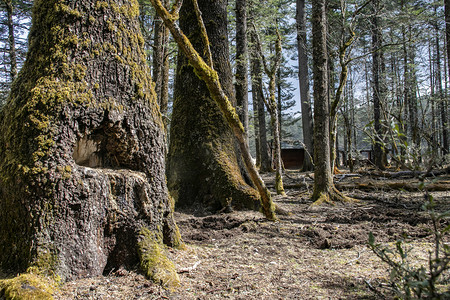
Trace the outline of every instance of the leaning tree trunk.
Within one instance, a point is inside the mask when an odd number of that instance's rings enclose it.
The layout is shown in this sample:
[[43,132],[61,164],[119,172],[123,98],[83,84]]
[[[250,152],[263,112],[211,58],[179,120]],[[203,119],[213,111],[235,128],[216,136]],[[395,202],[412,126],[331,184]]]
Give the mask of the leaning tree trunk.
[[[217,104],[212,97],[205,82],[197,76],[185,55],[180,51],[178,62],[175,86],[173,112],[170,133],[171,138],[169,148],[167,176],[170,190],[178,206],[191,206],[196,203],[201,205],[208,210],[215,210],[232,206],[239,209],[244,207],[253,209],[259,206],[259,193],[248,184],[242,173],[238,163],[239,153],[236,149],[236,142],[231,128]],[[202,15],[210,43],[213,66],[219,76],[220,83],[229,99],[234,99],[231,67],[228,59],[229,55],[227,36],[227,0],[212,1],[200,0],[198,4]],[[207,53],[192,0],[186,0],[182,5],[179,22],[181,30],[188,36],[196,50],[203,56]]]
[[147,275],[167,284],[175,284],[178,278],[171,264],[162,253],[162,243],[174,246],[180,244],[180,237],[172,216],[173,208],[165,183],[164,142],[163,126],[146,62],[138,20],[138,1],[113,0],[100,2],[93,0],[66,1],[56,0],[38,0],[34,2],[33,23],[29,36],[29,51],[26,62],[13,86],[7,105],[0,114],[0,175],[0,264],[4,271],[21,272],[30,267],[68,279],[99,275],[123,266],[132,268],[140,263]]

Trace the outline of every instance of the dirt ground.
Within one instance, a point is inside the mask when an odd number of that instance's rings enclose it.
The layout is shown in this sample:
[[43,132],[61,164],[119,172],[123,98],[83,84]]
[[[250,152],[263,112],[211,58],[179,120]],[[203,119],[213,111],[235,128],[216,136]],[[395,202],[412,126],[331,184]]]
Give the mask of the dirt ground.
[[[389,276],[387,268],[371,251],[367,246],[369,232],[373,232],[378,242],[393,245],[399,238],[409,241],[416,264],[425,262],[432,242],[429,219],[422,209],[425,197],[423,192],[396,190],[390,188],[373,190],[348,189],[343,192],[350,197],[362,199],[355,203],[315,207],[311,205],[312,180],[310,174],[289,171],[284,183],[288,188],[286,197],[273,196],[277,205],[289,213],[285,215],[279,215],[280,220],[276,222],[266,221],[261,213],[250,211],[203,215],[196,211],[176,212],[176,218],[187,250],[169,250],[169,255],[175,262],[181,282],[181,288],[169,291],[145,279],[139,272],[119,270],[103,277],[85,279],[66,283],[55,299],[360,299],[384,299],[392,297],[386,285]],[[441,212],[450,209],[450,191],[431,192]],[[341,175],[335,180],[344,183],[367,179]],[[273,185],[273,178],[270,174],[263,177],[269,187]],[[446,175],[438,179],[445,183],[450,183],[450,177]],[[376,181],[387,181],[387,178],[371,178]],[[400,179],[406,181],[415,179]]]

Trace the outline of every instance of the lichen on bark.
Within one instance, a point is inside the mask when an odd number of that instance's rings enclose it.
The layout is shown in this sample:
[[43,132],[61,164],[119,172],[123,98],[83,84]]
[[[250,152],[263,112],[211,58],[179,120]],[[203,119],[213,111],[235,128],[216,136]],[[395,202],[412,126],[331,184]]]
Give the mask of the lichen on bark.
[[173,216],[173,206],[166,187],[164,153],[165,138],[162,121],[151,84],[151,77],[146,63],[142,37],[139,30],[137,1],[114,0],[100,1],[36,0],[33,9],[33,23],[29,37],[29,52],[25,63],[13,86],[8,102],[0,114],[0,156],[0,267],[5,271],[24,272],[31,267],[38,270],[39,274],[59,276],[64,280],[96,275],[121,267],[133,267],[139,263],[139,243],[143,227],[161,237],[158,243],[177,246],[182,243]]
[[[217,73],[209,73],[210,68],[205,65],[206,75],[201,72],[197,72],[190,64],[189,60],[183,53],[179,53],[174,100],[174,109],[172,119],[168,160],[168,181],[171,192],[179,206],[191,206],[197,203],[206,208],[217,210],[231,205],[235,208],[248,208],[253,209],[259,207],[259,194],[251,185],[244,168],[239,165],[240,155],[230,126],[209,91],[203,79],[219,81],[229,99],[234,99],[231,68],[228,58],[228,41],[222,37],[227,37],[226,14],[226,1],[216,1],[212,3],[207,1],[198,1],[207,33],[207,40],[199,22],[193,0],[184,2],[180,12],[180,26],[200,55],[204,55],[205,60],[213,65]],[[211,50],[211,58],[207,50],[208,46]]]

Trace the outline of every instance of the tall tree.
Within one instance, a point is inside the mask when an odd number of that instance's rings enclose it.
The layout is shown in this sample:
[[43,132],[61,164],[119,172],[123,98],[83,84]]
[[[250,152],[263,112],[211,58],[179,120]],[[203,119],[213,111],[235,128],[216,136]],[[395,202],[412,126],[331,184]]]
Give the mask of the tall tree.
[[[166,114],[168,107],[168,99],[167,92],[168,86],[169,50],[168,52],[169,44],[169,32],[161,19],[156,14],[154,20],[154,28],[153,51],[153,79],[155,83],[155,90],[160,108],[162,114]],[[167,8],[169,4],[169,0],[164,0],[163,5]]]
[[251,61],[252,94],[254,111],[255,109],[256,113],[258,119],[254,121],[258,124],[259,144],[260,160],[260,172],[268,172],[272,171],[271,160],[269,156],[269,151],[267,141],[266,115],[265,112],[265,103],[263,90],[262,73],[261,62],[257,53],[256,40],[255,42],[254,36],[251,36],[252,46],[252,51],[250,51]]
[[266,75],[269,79],[269,99],[265,103],[270,115],[273,139],[273,159],[276,175],[275,182],[275,186],[277,194],[285,195],[282,177],[281,143],[280,121],[279,114],[278,105],[275,94],[276,92],[276,78],[282,56],[281,36],[277,25],[276,32],[277,38],[275,44],[275,55],[271,60],[270,65],[268,62],[263,52],[261,43],[257,32],[256,31],[256,27],[254,27],[252,33],[255,37],[257,48],[257,52],[262,61],[262,65]]
[[236,82],[235,86],[237,105],[241,121],[248,135],[249,118],[248,115],[248,68],[247,25],[247,0],[238,0],[236,3],[236,58]]
[[[169,188],[178,206],[191,206],[195,203],[199,203],[205,207],[214,210],[221,209],[230,206],[237,208],[257,208],[259,195],[257,191],[250,185],[245,176],[246,172],[239,167],[240,153],[237,149],[232,130],[216,102],[212,98],[205,82],[197,76],[187,57],[183,52],[179,52],[171,128],[168,161],[168,178]],[[199,17],[195,7],[197,1],[188,0],[183,2],[180,12],[180,18],[179,22],[181,30],[191,38],[194,47],[217,71],[219,80],[228,99],[234,99],[231,66],[229,60],[228,40],[223,38],[228,36],[227,27],[227,0],[212,1],[200,0],[198,6],[205,25],[209,46],[202,36],[202,27],[198,20]],[[207,51],[205,47],[210,47],[211,52]]]
[[299,73],[300,98],[301,106],[303,138],[306,149],[308,153],[305,157],[303,165],[303,171],[308,171],[313,169],[312,159],[313,155],[313,123],[311,105],[311,101],[309,83],[308,61],[307,50],[306,18],[305,9],[305,0],[297,0],[296,5],[296,12],[298,53]]
[[13,17],[13,5],[12,0],[3,0],[3,2],[6,8],[7,15],[8,37],[9,50],[10,62],[10,71],[9,69],[11,81],[15,81],[14,80],[17,74],[17,61],[16,46]]
[[[450,63],[450,0],[445,0],[444,3],[445,24],[446,41],[447,57],[447,58]],[[449,67],[448,74],[450,74],[450,64],[449,62],[448,67]]]
[[443,88],[442,79],[442,75],[441,54],[439,36],[439,27],[436,21],[435,28],[435,37],[436,59],[436,76],[435,76],[437,91],[438,89],[439,100],[440,118],[442,130],[442,144],[441,149],[444,156],[448,154],[450,150],[448,142],[448,121],[446,99]]
[[[207,32],[197,0],[192,0],[196,19],[193,25],[197,24],[201,41],[205,44],[201,48],[205,59],[196,51],[193,45],[180,28],[176,22],[178,18],[178,11],[182,0],[178,0],[172,7],[171,12],[168,12],[162,5],[160,0],[150,0],[158,13],[162,18],[172,34],[180,49],[189,61],[189,66],[193,67],[197,76],[204,82],[209,92],[209,96],[212,98],[222,114],[221,117],[225,119],[233,132],[242,155],[243,161],[251,179],[258,191],[263,212],[268,219],[276,219],[275,210],[275,206],[272,201],[270,193],[258,173],[251,157],[247,141],[246,133],[233,105],[222,86],[217,72],[213,64],[211,46]],[[228,206],[234,200],[229,197],[226,201]],[[209,24],[214,26],[222,23],[213,21]],[[206,96],[205,101],[210,98]],[[223,35],[220,35],[223,42]],[[197,39],[196,43],[201,43]]]
[[163,243],[174,246],[180,244],[180,237],[172,216],[173,208],[165,183],[164,138],[161,120],[145,57],[138,19],[139,10],[137,1],[112,0],[100,2],[93,0],[66,1],[56,0],[35,0],[33,12],[33,24],[29,36],[29,51],[26,62],[13,86],[8,103],[0,113],[0,175],[0,263],[3,271],[22,272],[31,267],[39,274],[51,274],[67,279],[99,275],[120,267],[134,267],[139,263],[147,275],[168,285],[177,284],[178,280],[173,264],[165,257]]
[[330,120],[328,94],[328,61],[327,49],[326,0],[318,0],[312,2],[312,22],[313,44],[314,104],[314,162],[315,166],[314,171],[314,191],[312,197],[316,204],[337,201],[348,200],[348,198],[342,195],[335,187],[333,183],[332,173],[330,159]]
[[374,164],[383,171],[385,169],[384,148],[384,142],[382,138],[383,134],[381,123],[381,113],[382,89],[380,81],[381,71],[381,47],[382,43],[381,28],[380,28],[378,12],[379,8],[379,0],[374,0],[373,2],[372,33],[372,46],[373,50],[372,59],[373,92],[373,102],[374,120],[375,138],[373,147],[374,149]]
[[29,20],[31,16],[31,0],[1,0],[0,3],[0,85],[0,107],[5,101],[8,93],[9,93],[12,81],[16,78],[17,73],[24,61],[27,48],[26,38],[22,38],[28,33],[29,25]]

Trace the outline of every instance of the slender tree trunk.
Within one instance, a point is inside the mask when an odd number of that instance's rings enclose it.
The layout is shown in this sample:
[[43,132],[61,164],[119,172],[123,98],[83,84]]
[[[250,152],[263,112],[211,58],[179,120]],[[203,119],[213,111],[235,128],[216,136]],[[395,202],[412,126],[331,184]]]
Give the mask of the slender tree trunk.
[[[257,50],[255,45],[254,47],[251,52],[251,67],[252,89],[253,101],[258,105],[253,109],[257,109],[257,120],[254,122],[258,124],[260,149],[260,172],[268,172],[272,171],[271,160],[269,156],[269,152],[267,140],[267,129],[266,125],[265,104],[263,91],[262,86],[262,73],[261,62],[256,52]],[[252,36],[252,44],[254,46],[256,42]]]
[[[445,0],[444,3],[445,16],[445,20],[446,28],[445,26],[446,40],[447,60],[450,62],[450,0]],[[450,76],[450,63],[448,65],[448,73]]]
[[313,122],[311,106],[311,102],[309,82],[307,48],[306,27],[305,0],[297,0],[297,9],[296,13],[297,31],[298,52],[299,74],[300,98],[301,103],[302,125],[303,137],[306,153],[302,169],[305,171],[311,171],[313,167],[312,157],[314,157],[313,150]]
[[273,136],[274,164],[276,175],[275,182],[275,186],[277,194],[281,195],[285,195],[282,177],[282,163],[281,159],[280,126],[280,121],[278,117],[278,106],[275,97],[276,84],[276,80],[275,73],[271,75],[269,81],[269,88],[270,96],[268,108],[271,116],[271,123]]
[[[169,38],[170,34],[169,29],[165,26],[163,26],[163,30],[162,32],[163,36],[162,47],[163,45],[162,57],[161,76],[160,74],[161,80],[161,88],[160,92],[159,99],[160,110],[164,118],[166,125],[168,121],[166,115],[168,111],[169,95],[169,82],[170,66],[169,43]],[[169,0],[164,0],[162,4],[166,7],[170,6],[169,5]]]
[[14,81],[17,75],[17,57],[15,45],[15,38],[14,27],[15,29],[13,18],[13,8],[14,10],[13,4],[11,0],[5,0],[3,1],[6,7],[7,16],[8,36],[9,53],[10,63],[10,70],[9,70],[11,82]]
[[330,121],[328,95],[328,77],[327,48],[326,9],[325,0],[318,0],[312,2],[313,47],[313,55],[314,93],[314,160],[315,164],[314,175],[314,191],[312,197],[316,204],[327,202],[332,202],[338,200],[349,200],[334,188],[330,159]]
[[154,23],[154,27],[153,32],[154,32],[153,43],[153,57],[152,61],[153,65],[152,72],[152,77],[155,84],[155,90],[157,97],[159,106],[161,106],[162,84],[162,75],[164,55],[164,42],[165,34],[164,36],[165,27],[161,18],[155,13]]
[[374,15],[372,19],[372,48],[375,50],[372,55],[373,65],[372,71],[373,81],[373,102],[374,122],[375,136],[373,148],[374,150],[374,163],[379,169],[384,170],[385,166],[383,157],[384,155],[384,142],[382,138],[383,134],[381,123],[381,95],[382,95],[380,82],[381,62],[381,52],[380,48],[382,43],[381,38],[381,32],[379,22],[378,12],[376,11],[378,8],[378,0],[374,1]]
[[247,0],[240,0],[236,2],[236,72],[235,76],[236,80],[235,86],[238,111],[245,130],[248,136],[248,125],[249,121],[248,110],[248,69],[247,24]]
[[283,123],[282,122],[282,109],[283,111],[282,103],[283,99],[282,98],[282,93],[281,74],[281,67],[280,67],[277,72],[276,87],[277,85],[277,98],[276,96],[277,102],[277,111],[279,123],[279,132],[280,134],[279,139],[281,143],[283,137],[282,130]]
[[436,96],[435,87],[435,65],[433,57],[434,55],[433,47],[433,43],[430,39],[429,46],[429,57],[430,65],[429,63],[430,71],[429,77],[430,79],[430,92],[431,114],[431,133],[430,133],[428,146],[432,153],[433,157],[436,157],[438,150],[437,143],[438,139],[436,136],[437,129],[436,128],[436,115],[435,100]]
[[[168,245],[180,245],[180,236],[173,219],[173,204],[167,190],[165,178],[164,148],[165,138],[143,46],[143,41],[138,22],[138,1],[111,0],[109,6],[98,6],[95,0],[62,1],[56,0],[35,0],[27,59],[13,86],[8,103],[0,113],[0,150],[0,165],[0,264],[3,269],[21,273],[31,267],[35,274],[51,274],[64,280],[95,276],[123,267],[134,268],[140,264],[145,274],[167,285],[179,284],[174,266],[165,256],[163,242]],[[29,287],[21,287],[30,291],[39,288]]]
[[257,168],[261,168],[261,146],[260,141],[259,124],[258,115],[259,105],[257,97],[254,86],[253,81],[252,82],[252,91],[253,111],[253,124],[254,128],[255,144],[255,152],[256,158],[255,156],[256,163],[255,163]]
[[276,30],[277,38],[275,45],[275,57],[269,66],[268,62],[267,62],[262,50],[262,46],[255,28],[253,34],[257,43],[257,50],[260,57],[263,62],[264,70],[269,79],[269,98],[266,105],[270,115],[273,139],[273,159],[276,175],[276,181],[275,183],[277,194],[285,195],[282,177],[282,170],[280,132],[280,123],[278,109],[278,105],[275,94],[276,90],[277,74],[282,56],[281,37],[277,28]]
[[441,147],[442,155],[446,156],[449,152],[448,135],[447,111],[445,103],[446,101],[443,89],[442,82],[441,67],[442,69],[441,62],[440,46],[439,37],[439,29],[436,24],[435,46],[436,48],[436,86],[438,90],[439,100],[439,107],[441,115],[440,115],[442,130],[442,142]]

